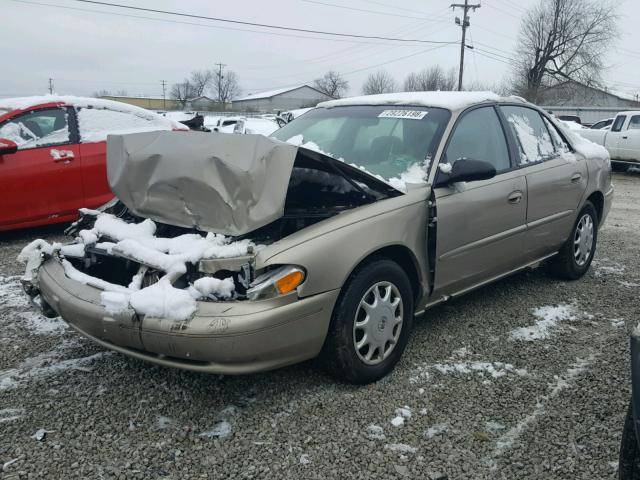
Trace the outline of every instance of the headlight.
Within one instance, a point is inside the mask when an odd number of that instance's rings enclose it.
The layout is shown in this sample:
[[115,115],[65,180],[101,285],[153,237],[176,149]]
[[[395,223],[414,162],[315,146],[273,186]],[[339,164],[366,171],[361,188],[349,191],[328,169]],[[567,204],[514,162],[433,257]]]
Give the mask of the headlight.
[[287,265],[269,271],[257,277],[252,283],[250,287],[247,291],[247,297],[251,300],[259,300],[272,298],[289,293],[295,290],[298,286],[302,284],[305,278],[305,271],[300,267]]

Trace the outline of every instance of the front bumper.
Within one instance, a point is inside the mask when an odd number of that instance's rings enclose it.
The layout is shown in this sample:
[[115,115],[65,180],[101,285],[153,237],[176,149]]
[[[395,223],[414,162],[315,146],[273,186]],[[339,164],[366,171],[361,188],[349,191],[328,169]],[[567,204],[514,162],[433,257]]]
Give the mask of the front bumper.
[[278,298],[260,301],[212,302],[198,302],[198,310],[192,319],[180,322],[164,319],[141,316],[132,310],[116,315],[107,312],[101,304],[100,290],[68,278],[58,260],[52,258],[44,262],[38,271],[38,288],[25,288],[31,297],[39,293],[44,301],[69,324],[84,335],[103,346],[130,356],[165,366],[205,372],[227,374],[241,374],[267,370],[299,362],[317,356],[323,345],[339,289],[300,299],[294,293]]

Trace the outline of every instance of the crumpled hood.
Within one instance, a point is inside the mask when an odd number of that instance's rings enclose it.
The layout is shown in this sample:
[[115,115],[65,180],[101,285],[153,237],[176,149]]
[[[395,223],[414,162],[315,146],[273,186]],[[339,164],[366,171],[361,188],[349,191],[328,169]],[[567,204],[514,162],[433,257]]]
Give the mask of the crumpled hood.
[[298,147],[259,135],[233,135],[192,132],[157,131],[125,135],[109,135],[107,142],[107,169],[109,185],[114,193],[134,214],[173,225],[236,236],[250,232],[283,216],[286,193]]

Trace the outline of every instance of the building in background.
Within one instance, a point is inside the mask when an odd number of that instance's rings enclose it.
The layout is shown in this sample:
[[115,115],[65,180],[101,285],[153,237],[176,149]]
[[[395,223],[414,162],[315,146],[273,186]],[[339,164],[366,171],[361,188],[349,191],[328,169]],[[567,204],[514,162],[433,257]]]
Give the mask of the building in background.
[[188,100],[186,107],[189,110],[202,111],[217,110],[219,105],[217,101],[209,97],[205,96],[200,96]]
[[100,96],[99,98],[116,101],[152,110],[174,110],[182,108],[180,102],[174,99],[160,97],[142,96]]
[[640,109],[640,96],[623,92],[586,85],[578,82],[569,81],[562,84],[544,89],[539,103],[543,108],[557,116],[565,115],[578,116],[583,124],[592,124],[600,120],[613,117],[620,111]]
[[331,97],[316,89],[307,85],[299,85],[301,86],[291,87],[245,95],[232,101],[232,106],[235,111],[273,112],[289,110],[316,106],[319,102],[333,99]]

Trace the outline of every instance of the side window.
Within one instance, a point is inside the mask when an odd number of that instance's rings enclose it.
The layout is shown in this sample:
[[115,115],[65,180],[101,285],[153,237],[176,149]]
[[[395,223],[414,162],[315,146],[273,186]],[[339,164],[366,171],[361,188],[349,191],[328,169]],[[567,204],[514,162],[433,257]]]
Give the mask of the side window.
[[640,129],[640,115],[633,115],[630,119],[629,125],[628,128],[629,130],[636,129]]
[[615,119],[615,120],[610,131],[617,132],[621,131],[626,119],[626,115],[618,115]]
[[507,144],[503,130],[497,114],[493,107],[481,107],[464,114],[456,126],[446,151],[446,161],[451,164],[460,159],[466,158],[485,161],[495,166],[497,172],[505,171],[511,168]]
[[519,151],[519,164],[521,165],[543,161],[555,156],[556,152],[551,136],[541,116],[536,110],[524,107],[514,106],[504,106],[500,107],[506,118],[518,143]]
[[550,120],[543,116],[543,120],[548,130],[551,135],[552,140],[557,153],[565,153],[571,151],[571,149],[569,145],[564,139]]
[[144,131],[152,131],[158,129],[160,125],[152,120],[129,113],[112,110],[96,108],[80,108],[78,111],[78,119],[81,142],[96,142],[106,140],[107,134],[114,134],[118,133],[123,134]]
[[70,136],[68,122],[68,114],[66,108],[53,108],[49,109],[38,110],[25,113],[9,120],[0,126],[0,138],[5,138],[14,141],[18,146],[19,150],[23,150],[33,148],[65,144],[70,142]]

